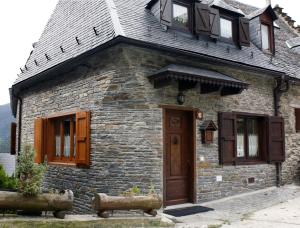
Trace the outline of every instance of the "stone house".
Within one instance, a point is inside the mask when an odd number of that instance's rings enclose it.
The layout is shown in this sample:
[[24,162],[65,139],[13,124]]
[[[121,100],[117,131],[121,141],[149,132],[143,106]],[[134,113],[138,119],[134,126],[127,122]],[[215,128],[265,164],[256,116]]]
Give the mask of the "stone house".
[[286,23],[278,8],[274,11],[270,6],[260,9],[230,0],[198,1],[182,0],[141,0],[137,1],[113,0],[60,0],[39,40],[36,44],[24,68],[10,90],[12,110],[17,119],[17,151],[26,143],[34,143],[37,163],[47,161],[49,167],[44,182],[45,188],[72,189],[75,195],[75,212],[80,213],[90,212],[90,202],[94,192],[102,192],[117,196],[132,186],[139,186],[145,194],[152,185],[161,196],[165,206],[186,203],[197,203],[291,182],[296,172],[299,160],[298,145],[300,116],[297,111],[300,106],[298,62],[288,58],[300,58],[285,42],[298,36],[296,29]]

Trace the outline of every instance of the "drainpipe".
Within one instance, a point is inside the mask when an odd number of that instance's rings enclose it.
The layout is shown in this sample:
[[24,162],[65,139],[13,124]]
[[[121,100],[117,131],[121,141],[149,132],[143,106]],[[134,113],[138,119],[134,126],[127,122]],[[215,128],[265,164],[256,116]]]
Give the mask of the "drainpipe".
[[[290,87],[290,83],[289,79],[284,76],[281,76],[283,77],[277,79],[276,82],[277,84],[274,90],[274,108],[275,116],[280,116],[280,110],[279,112],[280,106],[280,100],[282,95],[288,91]],[[281,178],[282,170],[282,164],[281,162],[277,162],[275,163],[276,169],[276,183],[277,187],[280,187],[282,182]]]
[[22,123],[22,111],[23,103],[22,98],[21,98],[18,96],[14,94],[12,95],[17,99],[19,104],[18,117],[18,144],[17,155],[19,155],[21,150],[21,139]]

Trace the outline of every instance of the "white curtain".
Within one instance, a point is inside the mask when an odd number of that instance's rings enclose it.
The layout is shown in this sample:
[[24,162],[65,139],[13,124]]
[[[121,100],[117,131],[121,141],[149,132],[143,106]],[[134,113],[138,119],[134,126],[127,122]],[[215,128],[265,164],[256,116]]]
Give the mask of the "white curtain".
[[258,155],[258,135],[256,134],[251,134],[248,136],[249,142],[249,157],[257,157]]
[[265,50],[269,50],[269,27],[265,25],[261,25],[262,39],[262,49]]
[[242,133],[238,133],[237,138],[237,157],[244,157],[245,155],[245,154],[244,147],[245,149],[244,142],[244,134]]
[[249,153],[249,157],[257,157],[259,152],[259,143],[258,128],[258,124],[257,120],[249,120],[248,125],[248,135]]
[[70,157],[70,135],[65,134],[64,139],[64,157]]
[[59,134],[55,136],[55,142],[56,150],[56,154],[55,152],[56,157],[60,157],[61,155],[61,150],[60,152],[61,146],[60,134]]

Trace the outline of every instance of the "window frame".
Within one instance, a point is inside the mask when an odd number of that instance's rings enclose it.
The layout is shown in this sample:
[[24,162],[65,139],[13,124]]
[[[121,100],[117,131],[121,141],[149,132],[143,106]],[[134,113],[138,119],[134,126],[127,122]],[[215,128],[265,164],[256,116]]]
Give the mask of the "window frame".
[[[262,51],[268,54],[274,55],[275,53],[275,47],[274,32],[274,28],[273,21],[268,14],[265,13],[260,16],[260,21],[261,25],[265,25],[268,26],[269,38],[269,50],[262,49],[262,47],[261,46]],[[261,37],[260,36],[262,42],[262,35]]]
[[[232,44],[237,45],[238,38],[237,29],[238,24],[237,22],[237,18],[224,12],[220,10],[220,30],[219,41]],[[221,19],[223,19],[231,21],[232,25],[232,38],[226,38],[221,36]]]
[[[272,43],[271,34],[271,27],[269,23],[262,22],[261,24],[261,28],[262,26],[266,26],[268,30],[268,35],[269,49],[263,49],[263,46],[262,49],[263,51],[269,53],[269,52],[272,53],[272,46],[271,41]],[[263,34],[261,31],[261,42],[263,42]]]
[[[244,131],[245,129],[244,136],[244,151],[245,155],[242,157],[238,157],[237,152],[237,148],[236,151],[235,157],[238,162],[243,164],[256,163],[264,162],[262,156],[264,141],[263,132],[264,130],[263,121],[265,117],[263,116],[253,114],[242,114],[240,113],[236,115],[236,120],[241,119],[245,120],[244,121]],[[259,136],[258,143],[259,151],[258,156],[254,157],[250,157],[249,154],[249,143],[248,138],[249,134],[248,123],[249,120],[256,120],[258,125],[258,138]],[[236,136],[236,148],[237,146],[237,123],[236,126],[236,130],[235,128]]]
[[[232,19],[228,17],[224,17],[222,14],[220,17],[220,40],[226,41],[229,42],[233,42],[233,21]],[[229,38],[222,36],[222,30],[221,21],[222,19],[228,21],[232,22],[231,23],[231,38]]]
[[[190,33],[193,29],[193,4],[187,1],[183,0],[172,0],[171,14],[172,22],[172,28],[174,28],[174,29],[182,32],[186,32]],[[186,7],[188,11],[188,26],[181,26],[177,23],[175,22],[174,17],[174,4],[181,6]]]
[[[60,157],[56,157],[56,148],[50,148],[49,147],[47,143],[47,149],[50,154],[51,152],[51,157],[49,160],[50,163],[71,163],[75,165],[76,161],[76,139],[74,136],[74,132],[76,136],[76,113],[73,114],[68,114],[56,117],[49,117],[48,120],[49,121],[53,122],[54,125],[56,121],[59,121],[60,137]],[[75,121],[70,121],[70,157],[69,158],[64,156],[64,142],[65,144],[64,135],[64,130],[65,130],[63,125],[65,119],[72,119]],[[47,130],[46,135],[48,140],[56,141],[55,140],[55,130],[53,135],[49,136],[49,132]],[[52,138],[48,139],[50,138],[49,137],[54,137]],[[71,131],[72,127],[73,131]],[[52,152],[49,151],[52,150]],[[55,143],[54,146],[55,147]]]

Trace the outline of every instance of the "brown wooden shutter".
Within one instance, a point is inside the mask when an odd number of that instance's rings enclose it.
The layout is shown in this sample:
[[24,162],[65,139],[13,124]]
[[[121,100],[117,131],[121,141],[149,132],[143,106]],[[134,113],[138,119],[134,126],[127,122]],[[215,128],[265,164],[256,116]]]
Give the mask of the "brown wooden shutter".
[[160,11],[161,23],[168,26],[171,26],[172,22],[172,0],[160,0]]
[[199,3],[195,3],[195,30],[196,34],[210,34],[210,13],[209,6],[206,4]]
[[219,113],[219,146],[220,164],[226,165],[230,165],[235,164],[236,152],[236,115],[232,113]]
[[249,19],[241,17],[239,20],[239,42],[240,46],[250,46],[250,40],[249,23]]
[[16,128],[17,126],[15,122],[13,122],[11,123],[10,138],[10,153],[11,155],[15,155],[16,153]]
[[47,154],[47,161],[53,161],[53,159],[55,152],[55,136],[54,121],[50,119],[46,119],[46,131],[45,131],[47,136],[46,139],[46,143],[45,154]]
[[220,34],[220,19],[219,10],[214,8],[210,8],[210,37],[214,38],[218,38]]
[[282,117],[278,117],[272,116],[268,118],[268,162],[281,162],[285,161],[285,136],[284,125],[284,121]]
[[35,159],[35,163],[37,163],[39,164],[43,162],[44,158],[44,120],[41,118],[37,118],[34,122],[34,141]]
[[295,110],[295,122],[296,132],[300,132],[300,109],[298,108],[296,109]]
[[76,114],[76,163],[79,165],[89,166],[90,164],[90,112],[79,112],[77,113]]

